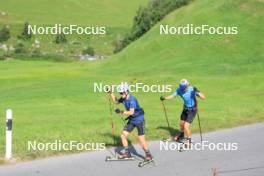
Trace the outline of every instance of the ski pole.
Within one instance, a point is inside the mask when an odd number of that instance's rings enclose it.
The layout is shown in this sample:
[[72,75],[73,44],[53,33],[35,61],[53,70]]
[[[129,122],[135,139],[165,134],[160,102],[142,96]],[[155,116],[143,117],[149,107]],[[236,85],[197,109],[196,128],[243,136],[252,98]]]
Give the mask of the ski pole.
[[198,121],[200,134],[201,144],[203,140],[202,134],[201,123],[200,122],[199,113],[197,112]]
[[167,113],[167,111],[163,101],[161,101],[162,103],[163,108],[166,120],[167,124],[170,134],[171,136],[171,130],[168,118]]
[[111,98],[109,95],[109,104],[110,116],[109,114],[110,123],[112,131],[112,136],[114,144],[115,145],[116,144],[115,137],[115,129],[113,119],[113,112],[111,100]]

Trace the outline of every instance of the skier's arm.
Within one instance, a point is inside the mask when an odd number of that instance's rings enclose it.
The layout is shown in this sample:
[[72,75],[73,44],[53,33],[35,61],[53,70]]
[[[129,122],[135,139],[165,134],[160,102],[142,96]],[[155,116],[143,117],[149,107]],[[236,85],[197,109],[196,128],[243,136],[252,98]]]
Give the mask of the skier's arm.
[[171,95],[167,96],[161,96],[160,99],[161,101],[168,100],[175,98],[177,96],[177,92],[175,92]]
[[196,91],[196,96],[202,99],[203,100],[204,100],[206,99],[205,95],[201,92],[195,87],[194,86],[195,93]]
[[170,95],[168,96],[163,97],[166,99],[164,100],[169,100],[175,98],[175,96]]
[[197,92],[196,95],[203,100],[207,99],[206,98],[205,95],[201,92]]
[[125,111],[124,110],[123,115],[128,116],[130,116],[134,114],[135,110],[134,108],[130,108],[129,111]]
[[111,89],[110,88],[107,92],[111,98],[114,103],[119,104],[120,103],[116,97],[115,96]]

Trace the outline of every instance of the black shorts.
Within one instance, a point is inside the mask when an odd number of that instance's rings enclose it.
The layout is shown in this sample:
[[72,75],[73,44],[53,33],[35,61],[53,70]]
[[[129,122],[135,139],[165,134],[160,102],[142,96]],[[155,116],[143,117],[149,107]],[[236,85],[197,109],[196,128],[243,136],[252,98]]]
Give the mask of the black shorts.
[[196,108],[194,109],[183,109],[181,116],[181,120],[187,122],[191,124],[193,121],[197,113],[197,109]]
[[143,122],[139,124],[133,124],[128,122],[126,126],[125,126],[123,130],[129,132],[129,133],[132,132],[135,127],[136,127],[138,132],[138,136],[144,135],[145,133],[144,126],[144,122]]

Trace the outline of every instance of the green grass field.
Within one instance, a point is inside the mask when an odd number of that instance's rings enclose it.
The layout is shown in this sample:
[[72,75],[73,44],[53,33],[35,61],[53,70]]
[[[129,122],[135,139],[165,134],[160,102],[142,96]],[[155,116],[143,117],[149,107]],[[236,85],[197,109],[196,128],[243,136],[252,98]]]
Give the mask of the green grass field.
[[58,23],[65,24],[72,24],[87,25],[87,24],[100,25],[112,27],[121,27],[128,28],[132,23],[132,19],[135,13],[139,6],[146,4],[147,0],[135,0],[128,3],[128,2],[120,0],[95,1],[93,0],[56,0],[52,1],[46,0],[40,0],[36,1],[32,0],[14,0],[12,1],[6,1],[1,3],[0,11],[6,12],[7,14],[6,18],[1,18],[0,22],[5,23],[9,23],[10,21],[15,24],[22,24],[26,21],[41,25]]
[[[70,53],[79,54],[87,45],[94,47],[97,54],[104,55],[109,55],[113,53],[113,41],[121,32],[121,34],[127,31],[131,27],[133,19],[140,5],[144,6],[149,0],[136,0],[129,2],[118,0],[97,1],[89,0],[58,0],[52,1],[46,0],[40,0],[36,1],[32,0],[14,0],[12,1],[6,1],[1,3],[0,12],[6,12],[5,16],[0,16],[0,28],[4,25],[9,25],[10,27],[12,38],[6,43],[10,45],[15,45],[17,40],[16,36],[22,33],[24,23],[28,21],[31,25],[46,26],[54,26],[54,24],[70,25],[74,24],[80,26],[105,26],[107,30],[107,34],[103,36],[75,35],[67,35],[68,43],[64,45],[58,45],[53,43],[55,36],[53,35],[35,35],[33,39],[38,39],[41,43],[41,48],[42,52],[46,52],[54,54],[63,48],[64,52],[59,54],[70,57]],[[71,43],[77,42],[81,44],[75,45]],[[34,40],[25,43],[32,44]]]
[[[12,108],[14,112],[13,142],[15,159],[29,159],[57,154],[50,151],[38,152],[27,151],[27,141],[51,142],[57,139],[64,141],[74,140],[82,142],[88,141],[112,143],[109,119],[109,109],[107,96],[103,93],[93,93],[93,82],[102,82],[108,84],[117,84],[122,81],[135,82],[141,82],[145,84],[173,84],[175,89],[179,80],[184,77],[206,94],[206,101],[200,101],[200,117],[204,131],[209,131],[263,121],[264,119],[263,83],[264,63],[263,16],[264,2],[257,0],[246,1],[240,0],[235,1],[225,0],[221,1],[203,0],[196,0],[191,4],[174,12],[166,17],[160,24],[181,25],[192,23],[197,25],[201,24],[218,25],[237,25],[239,29],[239,35],[229,36],[199,36],[195,35],[167,36],[159,36],[158,25],[140,39],[130,45],[124,50],[107,61],[89,62],[73,62],[63,63],[44,61],[0,61],[0,118],[1,136],[4,136],[5,128],[4,111],[8,108]],[[159,98],[163,94],[157,93],[144,93],[140,92],[135,94],[146,112],[147,139],[156,140],[168,135],[166,124]],[[168,110],[168,115],[172,126],[176,128],[179,120],[179,115],[182,109],[182,103],[179,98],[172,101],[165,102]],[[122,121],[115,115],[115,121],[118,133],[122,128]],[[0,137],[0,156],[4,156],[4,138]],[[198,132],[198,124],[195,120],[192,128],[194,132]],[[131,136],[134,142],[136,133]]]

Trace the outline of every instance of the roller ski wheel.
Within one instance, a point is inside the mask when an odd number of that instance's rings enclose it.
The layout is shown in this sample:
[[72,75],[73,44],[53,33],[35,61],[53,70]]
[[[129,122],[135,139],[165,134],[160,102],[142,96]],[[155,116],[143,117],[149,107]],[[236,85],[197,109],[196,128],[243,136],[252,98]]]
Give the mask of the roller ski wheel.
[[181,152],[187,151],[191,150],[193,146],[192,147],[193,143],[191,142],[192,143],[185,142],[184,144],[183,142],[183,147],[182,145],[178,151]]
[[160,141],[167,142],[171,142],[184,143],[186,139],[182,138],[183,139],[175,140],[175,138],[173,137],[169,138],[162,138],[162,140]]
[[151,163],[154,163],[154,159],[153,158],[149,160],[146,160],[139,162],[138,167],[140,167],[140,168]]

